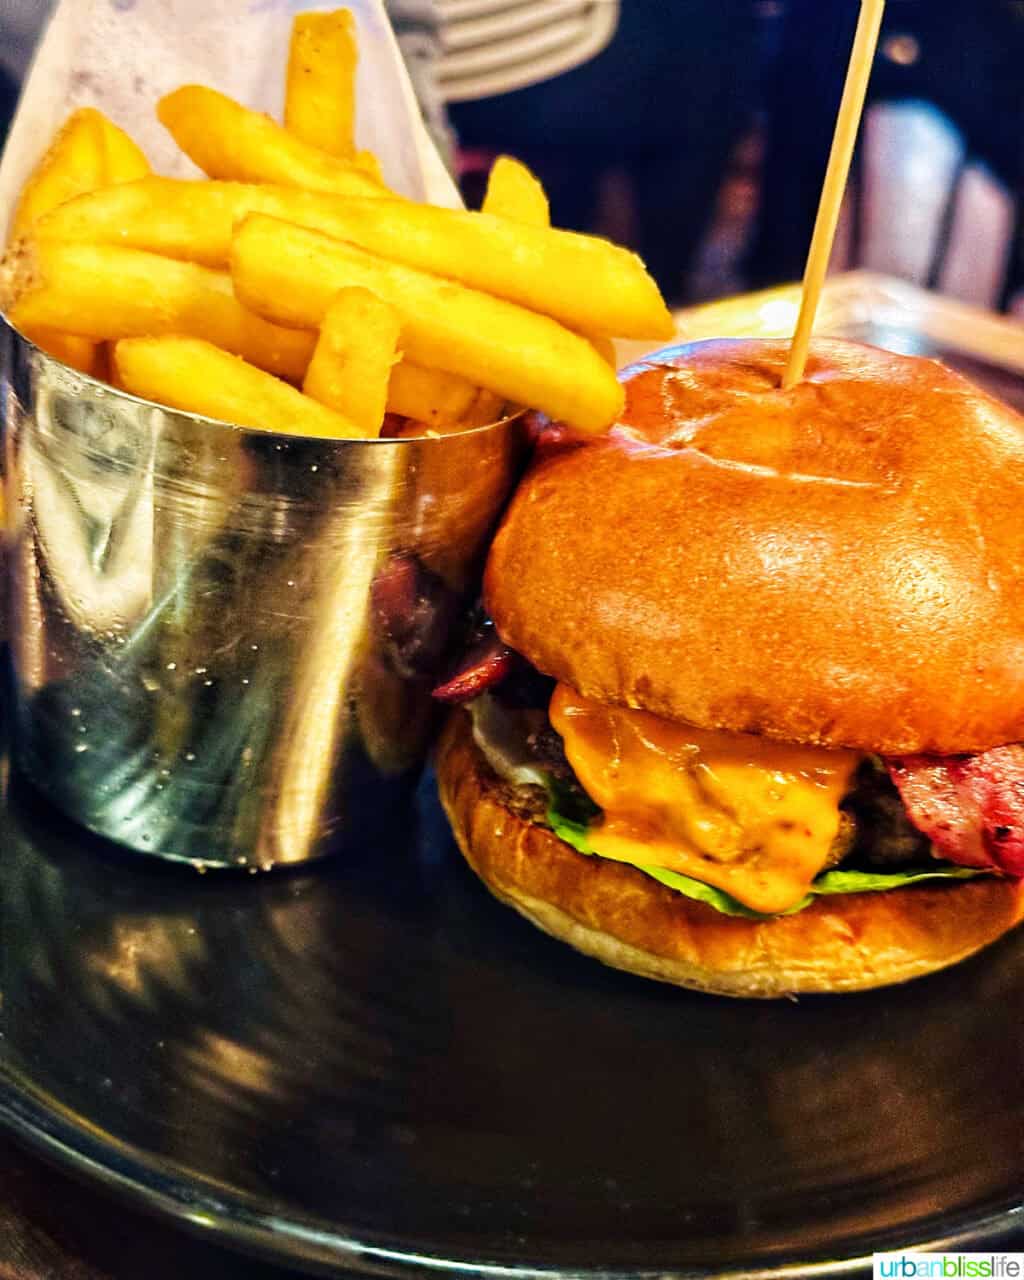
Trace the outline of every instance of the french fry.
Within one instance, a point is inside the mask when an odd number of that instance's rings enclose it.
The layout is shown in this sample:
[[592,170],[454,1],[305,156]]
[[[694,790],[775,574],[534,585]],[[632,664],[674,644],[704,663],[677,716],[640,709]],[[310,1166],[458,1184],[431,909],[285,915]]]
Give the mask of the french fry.
[[355,71],[358,56],[354,20],[350,10],[340,9],[332,12],[310,12],[297,15],[293,23],[286,77],[284,119],[286,128],[303,141],[336,157],[349,158],[354,154]]
[[[337,198],[280,186],[211,181],[200,182],[148,177],[140,181],[106,188],[67,202],[41,220],[36,229],[40,239],[70,243],[109,244],[145,250],[214,267],[227,265],[233,224],[248,212],[259,211],[314,222],[326,202],[331,203]],[[479,422],[488,402],[480,404],[479,388],[467,379],[436,369],[426,369],[405,359],[393,367],[388,393],[388,410],[435,428]]]
[[550,319],[504,300],[391,262],[322,234],[255,213],[244,220],[235,235],[231,266],[236,293],[243,303],[282,324],[304,329],[319,325],[333,295],[346,286],[366,287],[394,307],[401,321],[403,348],[414,362],[459,374],[512,402],[528,405],[586,431],[601,431],[615,421],[623,405],[623,391],[610,368],[587,341]]
[[487,424],[499,418],[505,402],[503,396],[476,386],[466,378],[437,369],[428,369],[403,359],[392,371],[388,392],[387,411],[410,419],[440,433],[455,431]]
[[457,427],[463,429],[468,429],[490,424],[500,419],[506,402],[505,398],[491,391],[481,388],[478,392],[473,403]]
[[396,199],[325,200],[286,212],[282,201],[282,216],[422,272],[451,279],[550,316],[579,331],[634,337],[668,338],[675,331],[671,318],[654,282],[636,255],[595,237],[531,226],[488,214],[447,209]]
[[467,379],[455,374],[436,369],[428,369],[404,359],[392,368],[388,390],[387,411],[415,420],[433,428],[437,428],[459,424],[471,411],[477,399],[479,389]]
[[363,168],[328,154],[297,137],[265,115],[246,108],[216,90],[189,84],[160,99],[157,109],[158,117],[188,156],[211,178],[256,182],[268,182],[346,195],[380,195],[381,187]]
[[386,185],[379,159],[374,152],[367,150],[359,150],[354,155],[352,163],[373,179],[376,184],[383,190],[379,193],[386,196],[392,194]]
[[215,267],[227,264],[233,223],[250,211],[280,212],[286,188],[232,182],[177,180],[151,176],[140,181],[112,186],[70,200],[40,220],[36,231],[40,239],[89,244],[114,244]]
[[135,395],[170,407],[253,428],[287,434],[323,438],[358,438],[363,433],[342,415],[321,404],[274,377],[202,339],[176,336],[124,339],[114,347],[114,361],[118,383]]
[[72,113],[23,187],[12,222],[9,240],[13,241],[29,233],[40,218],[70,199],[113,183],[135,180],[148,174],[149,166],[142,152],[130,138],[95,108],[82,108]]
[[634,254],[595,237],[531,226],[492,215],[447,209],[395,199],[324,199],[320,201],[305,199],[289,208],[286,197],[279,202],[280,216],[419,271],[453,280],[542,313],[580,331],[638,338],[665,338],[675,333],[671,317],[654,282]]
[[263,212],[291,221],[312,224],[330,214],[340,197],[280,185],[219,181],[178,180],[152,176],[136,182],[105,188],[69,201],[40,220],[36,230],[40,238],[71,242],[116,244],[214,267],[227,266],[234,224],[250,212]]
[[[544,228],[550,225],[550,211],[548,199],[541,183],[526,165],[512,157],[502,155],[495,160],[489,173],[487,189],[482,205],[482,211]],[[611,337],[585,334],[597,352],[613,369],[617,368],[617,356]]]
[[145,155],[132,138],[101,113],[99,113],[104,146],[105,178],[106,184],[116,184],[138,180],[149,174],[151,170]]
[[452,210],[393,199],[326,199],[289,210],[282,199],[280,217],[315,229],[422,272],[451,279],[550,316],[576,330],[636,337],[666,338],[675,330],[655,284],[635,255],[598,238],[526,225],[492,215]]
[[315,334],[277,326],[246,309],[234,296],[230,278],[224,273],[132,249],[45,241],[24,252],[14,267],[8,290],[8,317],[23,332],[47,329],[77,334],[95,341],[156,334],[177,333],[204,338],[271,372],[298,382],[304,376],[315,342]]
[[22,189],[11,224],[9,238],[12,242],[29,233],[40,217],[70,198],[95,189],[105,183],[105,142],[99,112],[89,107],[73,112],[58,133]]
[[550,225],[549,201],[541,183],[525,165],[512,157],[502,155],[495,160],[490,171],[482,211],[534,226],[545,227]]
[[[117,183],[142,177],[150,171],[145,156],[132,140],[96,109],[84,108],[71,114],[23,188],[12,223],[11,243],[32,233],[40,219],[69,199],[108,183]],[[25,336],[50,355],[83,372],[98,375],[102,361],[94,344],[77,335],[37,327],[27,330]]]
[[100,376],[102,369],[102,347],[86,338],[76,335],[39,327],[31,327],[25,332],[25,336],[43,351],[73,368],[93,376]]
[[349,288],[338,293],[326,310],[316,345],[303,384],[305,394],[343,414],[367,436],[379,435],[386,406],[390,374],[397,358],[396,351],[400,331],[399,320],[393,308],[365,289]]
[[[299,15],[292,25],[283,126],[210,88],[187,84],[158,102],[157,116],[210,180],[196,182],[156,178],[133,141],[96,110],[71,115],[22,194],[13,241],[0,265],[0,303],[23,333],[70,364],[127,387],[134,352],[155,381],[182,382],[180,362],[191,352],[204,371],[234,369],[253,396],[277,377],[306,388],[296,403],[320,403],[345,421],[347,434],[376,434],[382,418],[400,415],[433,431],[458,430],[495,420],[508,405],[527,405],[588,431],[601,430],[617,418],[625,396],[615,380],[612,338],[668,338],[674,327],[656,286],[637,257],[595,237],[553,230],[544,188],[527,167],[507,156],[495,161],[480,214],[416,204],[387,190],[375,155],[354,149],[356,26],[348,10]],[[211,388],[184,386],[170,396],[214,396]],[[113,362],[112,346],[125,341],[121,365]]]
[[586,335],[591,344],[602,359],[614,369],[617,369],[617,355],[612,339],[602,335],[592,335]]
[[202,183],[150,178],[143,181],[82,197],[50,215],[39,226],[41,237],[118,243],[214,265],[224,265],[230,253],[231,224],[249,213],[260,212],[324,232],[416,269],[457,281],[552,316],[578,331],[640,337],[665,337],[674,332],[671,318],[654,283],[636,256],[597,238],[523,224],[490,215],[443,209],[392,198],[349,198],[281,186],[220,182]]

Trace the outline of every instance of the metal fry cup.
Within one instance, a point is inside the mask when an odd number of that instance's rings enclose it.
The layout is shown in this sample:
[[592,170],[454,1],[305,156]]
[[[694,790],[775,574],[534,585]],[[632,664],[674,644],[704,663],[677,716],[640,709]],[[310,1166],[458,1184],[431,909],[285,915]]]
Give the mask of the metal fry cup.
[[486,542],[517,475],[523,448],[522,424],[516,417],[456,435],[373,440],[316,440],[247,430],[147,403],[56,362],[4,324],[4,406],[8,555],[8,625],[13,666],[13,751],[17,766],[63,813],[99,834],[135,851],[202,865],[262,867],[304,861],[369,838],[409,795],[436,720],[429,691],[445,671],[461,608],[476,588]]

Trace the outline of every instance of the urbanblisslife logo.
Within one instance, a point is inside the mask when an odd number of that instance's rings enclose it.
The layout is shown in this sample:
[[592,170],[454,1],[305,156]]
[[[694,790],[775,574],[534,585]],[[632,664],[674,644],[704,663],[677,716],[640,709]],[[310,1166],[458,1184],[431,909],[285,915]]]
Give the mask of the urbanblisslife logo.
[[921,1253],[907,1251],[873,1255],[873,1280],[1024,1280],[1024,1253]]

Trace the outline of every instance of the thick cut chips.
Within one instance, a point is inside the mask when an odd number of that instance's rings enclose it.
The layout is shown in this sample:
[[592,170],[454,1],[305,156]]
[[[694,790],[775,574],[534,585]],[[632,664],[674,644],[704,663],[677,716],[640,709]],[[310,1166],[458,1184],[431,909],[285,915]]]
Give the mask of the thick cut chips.
[[316,338],[314,333],[277,326],[245,308],[235,297],[229,277],[225,273],[139,251],[111,246],[45,242],[25,253],[8,295],[8,315],[17,328],[29,331],[42,329],[72,332],[95,341],[125,337],[175,333],[204,338],[276,374],[299,382],[306,371]]
[[664,337],[672,333],[672,321],[656,287],[636,255],[597,238],[514,222],[494,215],[450,210],[389,198],[349,198],[285,187],[225,182],[198,183],[152,178],[128,187],[99,192],[62,207],[41,225],[40,233],[49,237],[127,244],[212,265],[227,263],[233,224],[248,213],[259,212],[320,231],[410,267],[468,285],[546,314],[581,332],[637,337]]
[[303,141],[337,157],[348,158],[354,155],[355,76],[357,57],[354,19],[347,9],[324,13],[312,12],[298,14],[294,20],[288,61],[284,118],[286,128]]
[[159,100],[157,115],[185,153],[211,178],[276,183],[349,195],[380,193],[379,183],[364,168],[331,155],[297,137],[265,115],[248,109],[225,95],[200,85],[186,85]]
[[[12,243],[32,233],[42,218],[72,198],[110,184],[120,184],[144,177],[150,169],[143,153],[127,135],[95,108],[82,108],[72,113],[23,187],[12,222],[10,239]],[[103,361],[95,344],[77,335],[39,327],[29,327],[26,336],[51,355],[83,372],[98,375]]]
[[323,319],[318,340],[303,385],[306,394],[342,413],[368,436],[379,434],[386,406],[391,369],[395,362],[400,329],[399,318],[392,307],[364,288],[343,289],[329,305]]
[[72,198],[111,184],[136,180],[149,174],[149,166],[143,153],[129,137],[95,108],[82,108],[72,113],[23,187],[12,222],[10,237],[12,241],[30,232],[41,217]]
[[193,338],[170,336],[121,340],[114,349],[114,362],[118,384],[134,394],[174,408],[257,429],[320,438],[359,438],[363,433],[342,415],[308,397],[286,383],[207,342]]
[[321,234],[260,215],[250,215],[236,232],[231,272],[237,294],[245,304],[280,323],[306,329],[319,324],[336,291],[355,284],[371,290],[394,307],[401,319],[404,350],[418,363],[459,374],[512,402],[535,407],[584,431],[602,431],[617,419],[625,396],[612,371],[588,342],[547,317],[490,295],[407,268]]
[[488,178],[487,188],[482,205],[483,212],[539,227],[550,226],[549,201],[541,183],[525,165],[511,156],[498,156],[492,166]]

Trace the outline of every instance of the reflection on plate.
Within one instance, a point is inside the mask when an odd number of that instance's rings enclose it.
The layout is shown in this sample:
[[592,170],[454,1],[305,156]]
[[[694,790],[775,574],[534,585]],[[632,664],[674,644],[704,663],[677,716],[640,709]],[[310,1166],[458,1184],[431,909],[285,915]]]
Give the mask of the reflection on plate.
[[359,860],[311,874],[216,878],[131,863],[84,844],[16,783],[2,821],[3,1115],[36,1143],[188,1221],[215,1226],[226,1238],[293,1258],[398,1267],[419,1257],[575,1272],[746,1268],[862,1254],[880,1243],[982,1233],[1013,1222],[1024,1142],[1024,936],[1017,934],[959,969],[887,993],[767,1004],[710,1000],[607,971],[543,937],[487,896],[455,856],[426,789],[406,848],[369,848]]
[[[544,937],[489,897],[456,856],[427,779],[395,845],[370,844],[346,862],[271,876],[208,875],[126,859],[54,818],[20,781],[9,786],[0,816],[0,1119],[36,1146],[131,1196],[234,1243],[312,1266],[405,1273],[442,1264],[457,1274],[672,1274],[782,1269],[858,1258],[881,1246],[987,1243],[1024,1222],[1021,1185],[1024,1121],[1024,931],[955,969],[891,991],[763,1004],[705,998],[608,971]],[[851,325],[889,325],[858,313]],[[908,321],[894,328],[912,338],[921,331]]]

